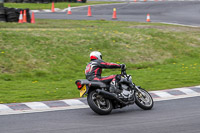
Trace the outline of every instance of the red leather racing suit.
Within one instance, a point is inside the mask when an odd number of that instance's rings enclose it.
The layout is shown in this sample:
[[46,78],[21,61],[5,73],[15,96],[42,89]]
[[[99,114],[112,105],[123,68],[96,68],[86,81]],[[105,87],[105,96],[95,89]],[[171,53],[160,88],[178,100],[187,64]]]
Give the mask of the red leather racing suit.
[[90,64],[89,62],[88,65],[86,67],[85,71],[86,79],[95,81],[100,81],[105,83],[109,83],[113,80],[115,80],[116,75],[112,75],[105,77],[101,77],[102,69],[103,68],[110,68],[108,69],[117,68],[121,68],[121,65],[113,63],[107,63],[102,60],[96,59],[92,60],[91,60]]

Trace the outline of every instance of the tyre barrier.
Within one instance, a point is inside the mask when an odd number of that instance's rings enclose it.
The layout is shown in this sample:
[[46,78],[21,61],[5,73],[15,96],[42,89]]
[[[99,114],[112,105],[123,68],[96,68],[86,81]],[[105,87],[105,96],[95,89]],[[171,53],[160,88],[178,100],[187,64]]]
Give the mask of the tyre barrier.
[[20,11],[22,11],[26,10],[26,13],[27,17],[26,15],[27,19],[27,22],[31,23],[29,22],[31,22],[31,18],[28,7],[27,9],[17,9],[13,8],[1,7],[0,10],[0,21],[3,22],[18,22],[20,13]]
[[5,22],[6,22],[6,13],[4,9],[5,8],[0,8],[0,21]]

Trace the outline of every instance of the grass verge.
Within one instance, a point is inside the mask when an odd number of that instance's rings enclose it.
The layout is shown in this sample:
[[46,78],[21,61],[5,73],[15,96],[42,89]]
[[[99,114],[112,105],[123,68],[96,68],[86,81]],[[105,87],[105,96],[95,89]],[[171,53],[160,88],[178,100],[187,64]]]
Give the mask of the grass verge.
[[[13,8],[21,8],[23,9],[28,8],[32,10],[50,9],[51,9],[52,4],[50,3],[46,4],[42,3],[4,3],[5,8],[6,7]],[[96,1],[90,1],[86,3],[75,3],[63,2],[59,2],[54,4],[55,8],[64,9],[68,7],[68,5],[69,3],[71,7],[83,6],[88,5],[106,4],[119,3],[121,2],[108,2],[102,1],[104,2],[98,1],[100,2]]]
[[[127,73],[131,74],[136,85],[140,85],[148,90],[155,90],[198,85],[200,84],[200,61],[200,28],[195,28],[185,27],[161,24],[149,23],[121,22],[107,21],[100,20],[96,21],[64,20],[36,20],[36,24],[1,23],[0,24],[0,99],[0,103],[22,102],[35,101],[53,100],[79,97],[79,93],[74,83],[76,79],[81,79],[85,78],[84,73],[85,66],[89,61],[89,52],[97,50],[102,52],[104,60],[110,62],[123,63],[127,64]],[[120,69],[116,70],[103,70],[103,76],[120,73]]]

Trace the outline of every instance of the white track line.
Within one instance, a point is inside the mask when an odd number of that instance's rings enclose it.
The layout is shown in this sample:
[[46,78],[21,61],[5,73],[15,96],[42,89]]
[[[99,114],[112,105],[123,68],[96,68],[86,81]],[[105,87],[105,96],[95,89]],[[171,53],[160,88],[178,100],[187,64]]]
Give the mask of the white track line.
[[192,95],[195,94],[193,95],[200,94],[190,89],[185,88],[182,88],[178,90],[188,95]]
[[0,112],[3,111],[14,111],[12,109],[7,106],[3,104],[0,104]]
[[17,114],[32,113],[44,112],[55,111],[65,110],[76,109],[89,108],[89,106],[87,105],[76,105],[78,106],[74,106],[62,107],[52,108],[46,109],[42,109],[28,110],[24,110],[10,111],[11,110],[7,111],[5,111],[1,112],[0,110],[0,115],[8,115]]
[[165,98],[174,97],[174,96],[166,92],[162,91],[153,91],[149,93],[154,93],[158,96],[162,98]]
[[62,101],[71,106],[74,105],[86,105],[84,103],[79,100],[75,99],[71,99],[67,100],[59,100]]
[[186,98],[196,97],[200,96],[200,93],[196,94],[185,95],[177,96],[165,98],[154,98],[154,101],[159,101],[172,100]]
[[39,102],[30,102],[26,103],[23,103],[32,109],[48,109],[51,107],[49,107],[43,103]]
[[188,25],[176,23],[165,22],[161,22],[158,21],[154,23],[159,23],[168,24],[181,26],[190,27],[196,28],[200,28],[200,26]]

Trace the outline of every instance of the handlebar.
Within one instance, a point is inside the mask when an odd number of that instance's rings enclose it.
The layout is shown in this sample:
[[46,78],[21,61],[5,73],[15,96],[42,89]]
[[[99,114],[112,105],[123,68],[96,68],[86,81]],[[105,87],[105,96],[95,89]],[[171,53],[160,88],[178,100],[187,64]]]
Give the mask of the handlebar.
[[121,75],[123,76],[127,76],[126,69],[121,69]]

